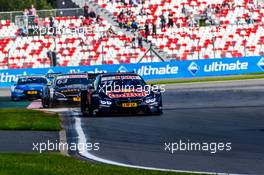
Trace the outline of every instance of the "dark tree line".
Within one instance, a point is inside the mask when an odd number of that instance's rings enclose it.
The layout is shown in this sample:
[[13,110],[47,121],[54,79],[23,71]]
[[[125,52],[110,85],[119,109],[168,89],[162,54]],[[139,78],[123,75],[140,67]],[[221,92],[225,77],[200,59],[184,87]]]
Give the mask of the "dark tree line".
[[37,10],[44,9],[49,9],[56,8],[56,1],[54,0],[0,0],[0,11],[23,11],[25,9],[30,7],[32,3],[36,8]]

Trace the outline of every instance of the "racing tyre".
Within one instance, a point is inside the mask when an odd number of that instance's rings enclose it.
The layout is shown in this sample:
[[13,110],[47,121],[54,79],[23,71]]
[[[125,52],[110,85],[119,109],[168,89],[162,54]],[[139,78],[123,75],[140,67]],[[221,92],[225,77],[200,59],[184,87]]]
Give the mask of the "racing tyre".
[[49,108],[57,107],[54,105],[57,103],[53,103],[55,102],[51,99],[49,99],[48,102]]
[[47,99],[45,98],[42,99],[42,104],[43,108],[49,108],[49,103]]
[[85,115],[85,118],[88,114],[87,109],[87,92],[81,92],[81,111],[84,117]]
[[159,105],[156,110],[158,111],[154,114],[157,115],[162,115],[163,113],[163,107],[162,109],[163,106],[162,101],[162,97],[160,97],[160,100]]

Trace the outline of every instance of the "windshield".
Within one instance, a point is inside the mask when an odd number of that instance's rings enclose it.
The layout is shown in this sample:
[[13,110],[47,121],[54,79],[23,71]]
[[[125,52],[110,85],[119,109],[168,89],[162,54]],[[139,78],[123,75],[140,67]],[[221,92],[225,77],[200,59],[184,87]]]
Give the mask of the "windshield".
[[61,87],[67,86],[78,85],[86,85],[90,84],[92,80],[90,80],[87,78],[62,78],[57,80],[56,81],[56,86]]
[[147,84],[138,76],[120,76],[116,77],[117,76],[113,77],[103,77],[99,86],[104,89],[109,91],[110,90],[114,91],[115,90],[119,90],[123,89],[130,90],[128,89],[133,90],[144,87]]
[[18,83],[17,81],[17,85],[33,84],[47,84],[47,80],[45,78],[41,77],[27,77],[23,78],[19,78]]
[[54,77],[48,77],[48,80],[51,82],[56,78]]

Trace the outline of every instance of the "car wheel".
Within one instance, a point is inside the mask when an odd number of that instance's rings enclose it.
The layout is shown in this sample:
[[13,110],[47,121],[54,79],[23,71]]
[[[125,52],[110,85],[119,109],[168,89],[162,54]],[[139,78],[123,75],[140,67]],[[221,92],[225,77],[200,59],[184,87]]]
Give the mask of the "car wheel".
[[155,113],[157,115],[162,115],[163,114],[163,110],[162,105],[163,107],[162,102],[162,97],[160,97],[160,101]]
[[51,98],[50,100],[49,98],[48,103],[49,108],[51,108],[55,107],[55,104]]
[[89,116],[95,116],[96,115],[92,106],[89,106],[88,108],[88,112]]
[[162,115],[163,113],[162,107],[160,106],[158,107],[157,108],[157,115]]
[[42,107],[44,108],[48,108],[48,106],[46,102],[46,99],[44,97],[42,100]]
[[46,108],[44,107],[45,105],[45,100],[42,96],[41,100],[42,108]]
[[87,114],[87,93],[85,92],[81,92],[81,111],[84,117],[85,116],[86,118]]

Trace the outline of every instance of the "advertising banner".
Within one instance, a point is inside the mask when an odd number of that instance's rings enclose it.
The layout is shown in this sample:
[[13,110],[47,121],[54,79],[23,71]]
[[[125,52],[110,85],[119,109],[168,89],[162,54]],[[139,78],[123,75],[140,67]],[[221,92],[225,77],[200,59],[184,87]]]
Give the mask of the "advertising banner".
[[256,57],[227,58],[217,59],[194,60],[166,62],[146,63],[130,64],[108,65],[85,66],[73,67],[63,67],[41,68],[16,69],[0,70],[0,87],[6,87],[10,86],[16,81],[18,76],[23,75],[41,75],[54,72],[68,73],[81,72],[92,72],[96,73],[107,72],[130,72],[134,71],[140,75],[146,80],[170,79],[175,78],[191,78],[198,77],[217,76],[232,75],[245,74],[259,72],[264,72],[264,57],[258,56]]

